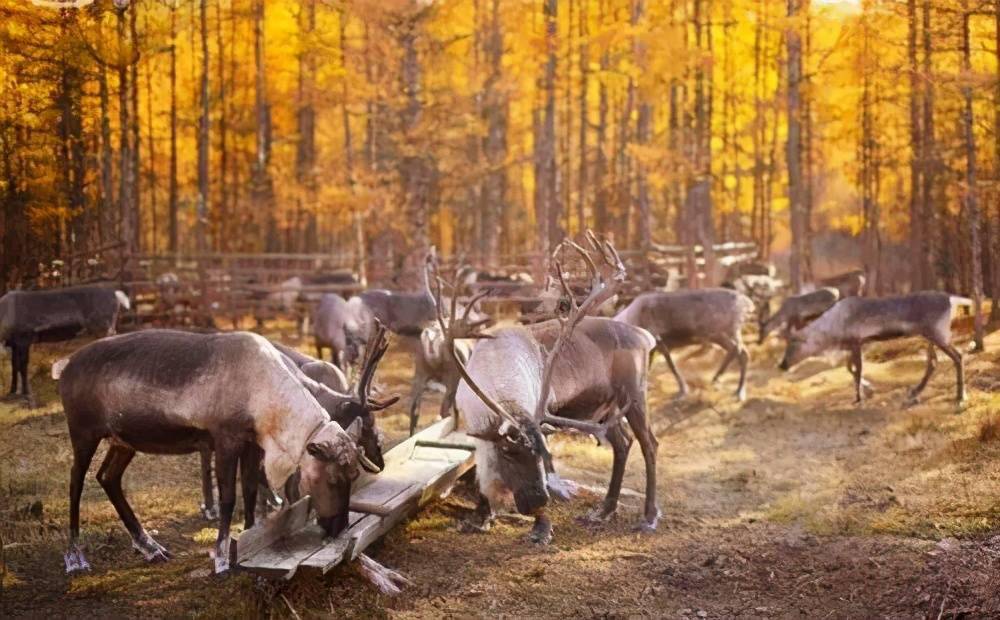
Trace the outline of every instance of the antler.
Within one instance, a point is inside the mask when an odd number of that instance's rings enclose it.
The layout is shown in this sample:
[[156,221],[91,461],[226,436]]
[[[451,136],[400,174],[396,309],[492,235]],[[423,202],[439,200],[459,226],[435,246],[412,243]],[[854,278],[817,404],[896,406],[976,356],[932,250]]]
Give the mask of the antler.
[[357,393],[363,406],[367,405],[369,400],[372,381],[379,362],[388,348],[388,340],[385,326],[376,317],[375,321],[375,329],[368,341],[359,376],[357,387]]
[[608,410],[611,410],[609,416],[599,423],[576,420],[546,413],[539,422],[540,425],[548,425],[555,428],[565,428],[594,436],[600,445],[607,441],[607,431],[615,425],[623,416],[623,412],[628,410],[631,404],[631,399],[621,406],[614,402],[605,405],[595,417],[599,418],[607,414]]
[[[502,419],[520,429],[521,424],[513,415],[509,413],[481,388],[471,376],[454,347],[454,341],[458,335],[455,332],[457,305],[457,291],[453,290],[450,308],[449,322],[446,322],[442,309],[442,287],[445,283],[437,274],[437,265],[429,260],[425,267],[428,282],[434,281],[433,300],[438,324],[446,341],[446,348],[457,368],[462,378],[468,386],[485,405]],[[462,322],[468,328],[467,321],[469,314],[474,306],[489,291],[482,291],[470,300],[463,313]],[[461,334],[467,336],[472,334]]]
[[[598,255],[604,269],[599,269],[588,251],[572,241],[567,239],[558,245],[552,255],[552,261],[559,283],[569,300],[570,308],[565,317],[557,317],[561,325],[560,332],[552,348],[547,351],[544,364],[541,388],[533,419],[555,426],[569,428],[592,434],[600,440],[612,423],[617,421],[620,414],[613,415],[603,424],[595,424],[552,415],[546,411],[555,362],[565,343],[569,341],[576,326],[585,316],[615,295],[625,280],[626,270],[616,250],[610,242],[599,239],[588,229],[586,237],[594,252]],[[578,305],[565,279],[561,263],[556,257],[565,245],[577,251],[586,264],[592,280],[590,293],[583,303]]]

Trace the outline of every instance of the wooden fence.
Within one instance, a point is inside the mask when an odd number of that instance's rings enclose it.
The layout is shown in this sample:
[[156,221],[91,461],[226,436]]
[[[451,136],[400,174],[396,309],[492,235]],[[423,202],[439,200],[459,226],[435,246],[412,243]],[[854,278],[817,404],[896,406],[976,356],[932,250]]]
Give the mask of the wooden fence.
[[[401,261],[391,257],[368,257],[363,266],[353,254],[208,253],[196,255],[143,254],[125,257],[120,244],[112,244],[92,253],[74,255],[54,263],[42,284],[49,288],[99,280],[114,282],[128,292],[134,303],[131,321],[198,324],[212,316],[233,318],[253,316],[261,320],[282,314],[301,318],[310,302],[323,293],[334,292],[348,296],[370,287],[409,290],[418,290],[423,278],[418,269],[422,262],[414,257]],[[730,242],[715,245],[707,255],[702,246],[652,245],[648,250],[620,250],[620,254],[630,276],[622,295],[627,299],[645,290],[664,287],[717,284],[728,266],[756,259],[758,251],[753,243]],[[493,273],[503,275],[526,273],[539,285],[547,266],[539,253],[524,253],[503,257]],[[535,298],[537,286],[490,281],[476,286],[495,290],[494,301]],[[446,273],[464,265],[477,265],[468,256],[441,257],[442,268]],[[567,272],[573,280],[585,276],[582,262],[569,254],[565,255]],[[371,275],[366,282],[361,273]]]

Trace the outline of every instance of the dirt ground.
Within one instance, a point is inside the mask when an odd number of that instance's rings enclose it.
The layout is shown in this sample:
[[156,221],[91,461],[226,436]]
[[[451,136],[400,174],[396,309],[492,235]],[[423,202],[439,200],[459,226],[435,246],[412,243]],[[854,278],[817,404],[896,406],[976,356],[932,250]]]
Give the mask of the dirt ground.
[[[369,549],[377,560],[406,574],[415,584],[396,597],[379,596],[352,567],[341,567],[325,577],[300,576],[287,583],[267,583],[246,575],[214,578],[208,554],[216,530],[199,518],[198,458],[138,456],[126,475],[126,491],[145,526],[176,556],[168,564],[146,565],[137,554],[91,472],[86,484],[82,512],[84,540],[94,571],[71,579],[64,575],[62,557],[66,542],[70,445],[53,381],[47,377],[51,362],[82,343],[37,347],[32,379],[43,406],[32,411],[16,403],[0,403],[0,617],[431,617],[619,617],[639,615],[679,618],[1000,618],[1000,333],[987,339],[987,353],[967,355],[968,403],[954,405],[954,370],[944,357],[921,404],[904,409],[905,389],[917,381],[923,369],[922,344],[909,341],[870,347],[865,370],[877,393],[865,406],[853,407],[851,381],[839,358],[811,360],[788,374],[775,369],[781,345],[753,346],[748,401],[734,401],[735,372],[715,387],[706,383],[720,357],[716,352],[680,362],[695,391],[685,402],[671,400],[676,387],[660,357],[651,370],[650,414],[659,440],[659,500],[664,517],[656,534],[633,533],[642,502],[643,468],[637,445],[632,449],[619,518],[601,529],[580,525],[575,519],[600,499],[610,472],[611,451],[581,438],[561,438],[554,443],[561,473],[588,488],[576,500],[554,506],[555,542],[542,548],[524,540],[530,524],[509,515],[488,534],[459,534],[454,523],[473,507],[471,487],[465,484]],[[378,378],[385,390],[407,396],[411,365],[401,352],[390,353]],[[388,410],[381,423],[390,438],[401,439],[406,427],[406,402]],[[422,408],[423,425],[435,418],[440,396],[431,393]]]

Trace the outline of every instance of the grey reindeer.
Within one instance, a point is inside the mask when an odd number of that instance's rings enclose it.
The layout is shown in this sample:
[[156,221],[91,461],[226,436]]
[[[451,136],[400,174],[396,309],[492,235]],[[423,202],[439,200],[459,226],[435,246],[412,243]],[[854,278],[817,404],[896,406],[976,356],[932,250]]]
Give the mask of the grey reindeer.
[[740,375],[736,395],[740,402],[746,398],[746,376],[749,360],[749,354],[743,342],[741,332],[743,324],[754,312],[754,304],[748,297],[734,290],[718,288],[664,292],[649,292],[640,295],[615,316],[615,320],[646,329],[656,340],[656,348],[665,358],[679,386],[678,399],[686,396],[689,390],[671,355],[673,349],[695,344],[713,344],[722,348],[727,354],[711,382],[717,382],[733,360],[739,359]]
[[649,425],[646,408],[648,357],[656,342],[646,330],[612,320],[587,316],[617,292],[625,278],[625,269],[612,245],[587,235],[600,267],[586,250],[567,240],[558,247],[572,247],[583,257],[592,279],[591,292],[579,306],[565,281],[559,261],[553,261],[564,296],[566,313],[554,319],[529,326],[504,327],[485,334],[469,334],[468,324],[458,318],[453,304],[448,325],[438,302],[438,322],[449,339],[480,335],[467,366],[456,353],[452,356],[462,376],[456,400],[470,436],[475,437],[479,501],[472,518],[465,523],[466,529],[486,531],[494,521],[494,505],[512,498],[518,513],[535,517],[529,540],[545,545],[552,540],[553,528],[545,510],[552,492],[563,495],[567,492],[556,474],[544,434],[561,428],[589,434],[611,444],[614,456],[610,483],[603,503],[586,517],[593,522],[605,522],[616,513],[626,461],[633,440],[622,421],[623,415],[641,447],[645,463],[646,484],[645,507],[640,529],[655,530],[660,514],[656,499],[656,459],[657,441]]
[[916,401],[934,373],[937,361],[936,349],[941,349],[953,362],[956,373],[956,400],[961,403],[966,397],[962,355],[951,343],[951,324],[954,307],[973,305],[970,299],[935,291],[926,291],[906,295],[882,298],[850,297],[839,302],[816,320],[801,330],[790,332],[780,369],[787,370],[807,358],[833,349],[846,350],[850,355],[848,366],[854,378],[856,403],[863,403],[866,384],[863,378],[863,363],[862,348],[866,343],[912,336],[923,337],[928,343],[925,373],[920,382],[909,391],[909,401]]
[[11,291],[0,297],[0,343],[11,349],[11,378],[10,397],[16,396],[19,377],[22,395],[33,407],[35,403],[31,393],[28,372],[30,349],[33,343],[66,341],[85,333],[98,338],[114,334],[120,309],[130,309],[130,302],[124,292],[96,284],[39,291]]

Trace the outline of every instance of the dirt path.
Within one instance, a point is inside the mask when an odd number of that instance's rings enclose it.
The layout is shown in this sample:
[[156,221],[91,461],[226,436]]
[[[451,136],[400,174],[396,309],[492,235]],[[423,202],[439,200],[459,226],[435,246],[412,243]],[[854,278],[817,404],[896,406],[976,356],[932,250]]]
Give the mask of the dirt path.
[[[527,523],[507,516],[488,535],[460,535],[453,524],[472,507],[471,488],[464,486],[374,547],[375,558],[404,572],[416,584],[397,598],[380,598],[348,567],[321,578],[297,578],[288,584],[262,584],[244,575],[221,580],[207,577],[207,553],[214,531],[198,518],[197,458],[138,458],[126,476],[126,487],[140,516],[179,557],[165,566],[145,566],[133,553],[112,509],[91,476],[84,495],[84,530],[95,572],[69,580],[62,573],[69,446],[62,415],[41,369],[34,381],[48,405],[34,412],[0,404],[0,533],[5,541],[6,573],[0,616],[293,616],[341,615],[356,616],[608,616],[649,615],[684,618],[776,617],[841,618],[1000,617],[1000,537],[992,538],[1000,523],[1000,424],[996,417],[996,353],[969,357],[970,402],[961,410],[951,403],[955,375],[942,363],[923,404],[903,410],[905,387],[916,382],[923,368],[919,344],[876,348],[865,370],[878,392],[867,406],[853,407],[847,371],[833,361],[811,361],[787,375],[773,371],[776,349],[755,348],[749,401],[741,405],[732,399],[733,377],[714,388],[702,384],[717,362],[715,355],[681,363],[696,392],[688,402],[672,402],[674,385],[660,360],[653,366],[650,405],[659,441],[659,499],[664,515],[658,533],[642,536],[631,531],[640,511],[643,470],[638,448],[632,450],[619,517],[605,528],[587,528],[574,520],[601,498],[610,470],[611,452],[583,439],[563,438],[554,446],[563,475],[594,489],[554,509],[556,541],[547,548],[526,543]],[[405,394],[410,371],[403,355],[391,354],[381,376],[387,389]],[[399,437],[407,425],[401,405],[382,421],[390,437]],[[421,420],[428,423],[437,412],[437,394],[425,400]],[[1000,350],[1000,338],[991,337],[988,351]]]

